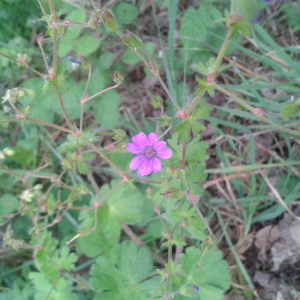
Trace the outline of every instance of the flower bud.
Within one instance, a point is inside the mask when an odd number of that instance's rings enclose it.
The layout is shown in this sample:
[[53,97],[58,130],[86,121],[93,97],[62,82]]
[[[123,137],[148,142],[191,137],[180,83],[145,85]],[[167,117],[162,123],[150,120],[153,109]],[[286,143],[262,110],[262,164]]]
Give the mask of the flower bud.
[[36,92],[34,90],[30,89],[25,89],[26,95],[32,98],[35,98],[36,96]]
[[163,103],[163,99],[162,98],[158,96],[154,96],[148,89],[147,92],[151,99],[151,104],[155,107],[153,108],[158,108],[162,107]]
[[119,26],[118,22],[113,14],[112,15],[109,11],[105,10],[104,12],[103,10],[101,17],[102,15],[102,20],[107,30],[114,32],[116,32],[118,30]]
[[41,44],[43,40],[44,37],[42,33],[41,33],[37,36],[36,40],[38,44]]
[[188,297],[193,297],[198,293],[199,289],[200,288],[196,285],[187,283],[187,284],[184,285],[179,288],[179,291],[181,295]]
[[42,184],[38,184],[34,186],[34,190],[39,191],[43,189],[43,185]]
[[25,66],[26,68],[27,64],[26,60],[27,58],[27,54],[25,54],[17,53],[17,60],[19,61],[19,65],[21,66]]
[[203,245],[203,252],[205,253],[211,249],[215,244],[216,243],[216,239],[215,236],[211,235],[208,235],[208,236],[204,242]]
[[5,155],[4,154],[0,152],[0,160],[4,160],[5,159]]
[[79,52],[80,56],[80,60],[82,64],[82,65],[85,69],[90,70],[92,69],[92,63],[80,53]]
[[154,121],[156,121],[159,126],[164,127],[169,126],[171,124],[172,118],[168,117],[170,116],[164,115],[157,118],[150,118],[150,117],[147,119]]
[[262,17],[262,13],[258,5],[257,0],[235,0],[236,10],[239,16],[248,21],[252,23],[256,23],[261,21]]
[[8,147],[3,149],[3,154],[9,156],[11,156],[15,155],[15,150],[12,150],[12,149]]
[[177,188],[168,188],[168,190],[163,194],[166,198],[177,199],[182,199],[184,197],[185,193],[185,192]]
[[127,137],[125,132],[123,130],[119,129],[115,129],[114,132],[113,139],[117,141],[120,141],[126,138]]
[[114,73],[114,77],[113,79],[115,83],[120,84],[123,82],[124,78],[121,74],[121,73],[117,71]]
[[111,144],[107,145],[106,149],[107,147],[107,150],[116,150],[116,149],[115,145]]
[[259,117],[264,115],[269,113],[264,109],[262,108],[256,108],[254,114]]
[[89,193],[90,192],[88,188],[87,187],[87,186],[80,184],[75,188],[75,189],[77,193],[79,193],[81,195],[85,195]]
[[100,25],[101,21],[102,21],[100,16],[101,12],[99,9],[98,11],[92,14],[88,22],[88,24],[92,29],[96,29],[97,26]]
[[15,93],[16,100],[19,101],[23,100],[23,99],[26,94],[27,93],[23,90],[17,90]]
[[138,36],[127,30],[125,30],[125,34],[124,34],[122,39],[125,45],[136,48],[141,48],[143,47],[143,43],[142,39],[138,37]]

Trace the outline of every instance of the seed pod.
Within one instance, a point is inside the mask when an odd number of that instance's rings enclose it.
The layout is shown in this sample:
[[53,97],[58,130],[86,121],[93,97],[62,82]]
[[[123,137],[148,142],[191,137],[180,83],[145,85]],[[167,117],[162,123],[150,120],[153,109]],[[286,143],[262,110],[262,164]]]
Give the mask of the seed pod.
[[118,22],[113,14],[112,15],[109,11],[105,10],[104,12],[103,10],[101,17],[102,15],[102,20],[107,30],[114,32],[116,32],[118,30],[119,26]]
[[158,108],[162,107],[163,103],[163,99],[162,98],[158,96],[154,96],[148,89],[147,92],[151,99],[151,104],[155,107],[153,108]]
[[121,73],[117,71],[114,73],[114,77],[113,79],[115,83],[120,84],[123,82],[124,78],[121,74]]
[[138,37],[138,36],[131,32],[127,30],[125,30],[125,34],[124,34],[122,39],[125,45],[136,48],[141,48],[143,47],[143,43],[142,39]]
[[85,69],[90,70],[92,69],[92,63],[80,53],[79,52],[80,56],[80,60],[82,64],[82,65]]

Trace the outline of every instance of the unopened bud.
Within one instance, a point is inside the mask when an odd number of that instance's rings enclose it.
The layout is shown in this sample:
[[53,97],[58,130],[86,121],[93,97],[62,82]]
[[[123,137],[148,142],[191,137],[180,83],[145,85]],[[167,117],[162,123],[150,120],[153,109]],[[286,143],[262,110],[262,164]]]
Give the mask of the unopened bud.
[[26,89],[25,92],[26,90],[26,95],[32,98],[35,98],[36,96],[36,92],[34,90],[30,89]]
[[151,104],[155,107],[153,108],[158,108],[162,107],[163,103],[163,99],[162,98],[158,96],[154,96],[148,89],[147,92],[151,99]]
[[178,111],[177,114],[177,116],[185,120],[186,118],[187,120],[187,116],[186,111],[181,112],[183,111]]
[[42,33],[40,33],[37,37],[36,39],[37,43],[41,44],[43,40],[44,37]]
[[114,132],[113,139],[117,141],[120,141],[126,138],[127,137],[125,132],[123,130],[119,129],[115,129]]
[[254,114],[259,117],[264,115],[269,113],[264,109],[262,108],[256,108]]
[[94,211],[98,211],[97,210],[99,206],[99,204],[100,203],[96,202],[95,203],[94,202],[92,206]]
[[27,54],[25,54],[17,53],[17,60],[18,60],[20,64],[18,65],[25,66],[26,68],[27,64],[26,60],[27,58]]
[[42,184],[38,184],[34,186],[34,190],[39,191],[43,189],[43,185]]
[[200,288],[196,285],[187,283],[187,284],[184,285],[179,288],[179,291],[181,295],[188,297],[193,297],[198,293],[199,289]]
[[116,149],[115,145],[111,144],[109,145],[107,145],[107,149],[110,150],[115,150]]
[[23,99],[26,94],[27,93],[23,90],[17,90],[15,94],[15,96],[17,100],[18,101],[24,100]]
[[65,28],[69,28],[71,25],[72,20],[70,19],[66,19],[63,23],[63,24]]
[[75,189],[77,193],[78,193],[82,195],[88,194],[90,192],[87,186],[80,184],[75,188]]
[[168,190],[163,194],[166,198],[177,199],[182,199],[184,197],[185,193],[185,192],[177,188],[168,188]]
[[216,239],[214,235],[208,235],[208,236],[204,242],[203,245],[203,252],[206,252],[210,250],[215,244],[216,243]]
[[4,160],[5,159],[5,155],[4,154],[0,152],[0,160]]
[[92,63],[80,53],[79,52],[80,56],[80,60],[82,64],[82,65],[85,69],[90,70],[92,69]]
[[141,48],[143,47],[143,43],[142,39],[138,37],[138,36],[131,32],[127,30],[125,30],[125,34],[124,34],[122,39],[125,45],[136,48]]
[[147,118],[154,121],[156,121],[159,126],[164,127],[169,126],[171,124],[172,118],[166,115],[162,115],[164,116],[160,116],[159,118]]
[[13,150],[10,148],[5,148],[3,151],[5,155],[10,156],[16,155],[14,154],[16,153],[15,150]]
[[124,78],[121,74],[121,73],[117,71],[114,73],[114,77],[113,79],[115,83],[120,84],[123,82]]
[[191,202],[197,202],[199,199],[200,198],[192,194],[190,194],[189,193],[188,198]]
[[118,30],[119,26],[118,22],[113,14],[106,10],[102,12],[102,19],[105,26],[107,30],[114,32],[116,32]]
[[88,24],[92,29],[96,29],[97,26],[100,25],[101,21],[100,15],[101,13],[102,12],[98,11],[94,13],[93,13],[90,18],[88,22]]
[[86,236],[92,233],[93,231],[93,229],[91,228],[87,228],[89,229],[82,229],[79,234],[81,238],[82,237]]
[[252,23],[256,23],[261,21],[262,17],[262,13],[256,0],[236,0],[235,3],[237,14],[244,19]]

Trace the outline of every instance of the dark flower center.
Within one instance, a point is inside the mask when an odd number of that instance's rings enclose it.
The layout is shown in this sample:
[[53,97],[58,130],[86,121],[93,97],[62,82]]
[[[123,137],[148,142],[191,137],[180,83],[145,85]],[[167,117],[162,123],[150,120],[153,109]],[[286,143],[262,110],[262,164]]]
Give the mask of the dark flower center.
[[156,152],[154,148],[152,147],[147,147],[146,149],[145,147],[144,153],[146,157],[151,158],[155,157],[156,156]]

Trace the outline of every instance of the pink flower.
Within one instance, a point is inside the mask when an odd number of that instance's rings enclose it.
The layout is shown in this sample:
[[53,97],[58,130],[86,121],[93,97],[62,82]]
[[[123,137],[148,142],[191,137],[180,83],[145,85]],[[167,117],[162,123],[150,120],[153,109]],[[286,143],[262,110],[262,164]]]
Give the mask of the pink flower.
[[127,150],[134,154],[139,154],[133,158],[129,166],[130,170],[134,170],[138,169],[137,174],[139,176],[149,175],[152,171],[157,174],[161,169],[161,164],[160,159],[169,159],[172,155],[172,151],[167,149],[166,148],[167,143],[163,141],[158,141],[158,136],[154,133],[150,133],[148,137],[142,132],[132,138],[133,143],[127,143]]

